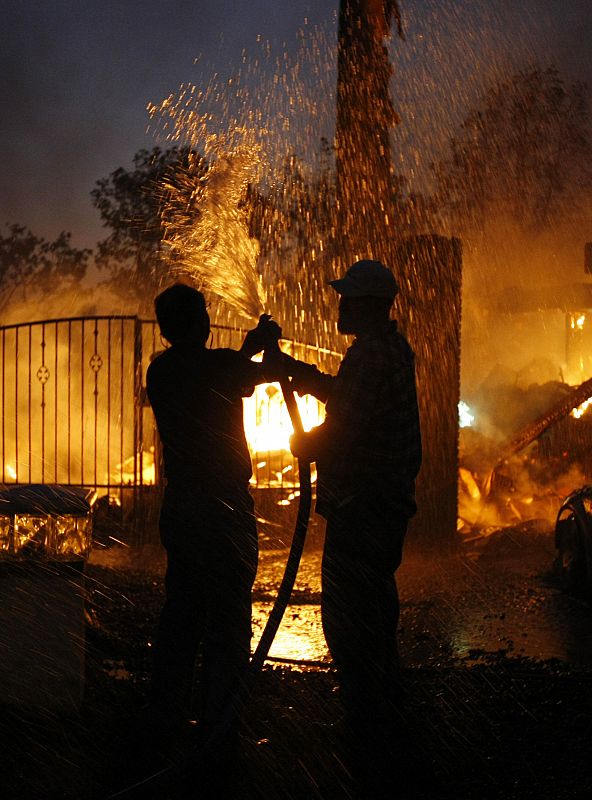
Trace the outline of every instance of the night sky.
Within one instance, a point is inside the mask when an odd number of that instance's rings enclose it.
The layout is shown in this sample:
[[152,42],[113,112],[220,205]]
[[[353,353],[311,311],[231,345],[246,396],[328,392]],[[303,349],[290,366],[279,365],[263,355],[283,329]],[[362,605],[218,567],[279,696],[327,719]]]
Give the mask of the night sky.
[[[327,0],[218,0],[214,3],[192,0],[153,2],[149,0],[4,0],[0,77],[2,98],[0,223],[24,223],[39,234],[52,238],[62,229],[72,231],[75,245],[92,247],[103,234],[88,195],[96,180],[122,165],[128,166],[136,149],[164,143],[145,133],[148,122],[146,105],[175,92],[182,82],[207,82],[214,71],[230,74],[240,63],[242,49],[254,54],[260,46],[257,37],[293,51],[299,28],[323,27],[325,47],[335,47],[337,2]],[[592,1],[586,0],[401,0],[408,41],[393,44],[398,75],[394,86],[395,102],[404,120],[394,143],[400,148],[402,168],[420,176],[487,77],[534,60],[558,65],[568,80],[580,79],[592,84],[592,59],[588,50],[592,35]]]

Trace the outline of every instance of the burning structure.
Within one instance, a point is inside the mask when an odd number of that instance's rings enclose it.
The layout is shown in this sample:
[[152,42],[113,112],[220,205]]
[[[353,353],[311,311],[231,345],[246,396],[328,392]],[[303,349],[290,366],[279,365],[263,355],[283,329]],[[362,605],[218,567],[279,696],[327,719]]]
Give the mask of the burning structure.
[[[338,30],[334,186],[328,181],[317,186],[322,203],[311,208],[310,197],[298,194],[296,180],[283,182],[281,204],[259,195],[259,227],[244,214],[245,197],[256,199],[259,185],[276,186],[278,153],[263,153],[278,144],[295,135],[292,116],[246,111],[243,119],[221,119],[217,135],[207,127],[213,116],[204,90],[188,85],[149,111],[168,140],[206,151],[197,175],[185,174],[183,187],[200,206],[200,214],[189,214],[186,200],[175,209],[173,186],[164,187],[173,203],[167,210],[169,248],[176,264],[240,310],[248,305],[252,316],[264,301],[302,347],[315,352],[306,356],[334,373],[338,357],[334,321],[327,310],[326,283],[357,257],[379,258],[392,267],[403,290],[397,310],[418,357],[418,387],[426,453],[418,487],[420,515],[413,524],[430,547],[453,543],[457,526],[458,424],[457,410],[460,397],[461,250],[459,239],[439,235],[403,236],[397,215],[397,183],[391,152],[391,133],[398,120],[389,92],[392,72],[387,45],[393,23],[402,34],[397,3],[374,0],[345,0],[340,5]],[[1,329],[1,481],[6,484],[46,483],[89,486],[105,496],[112,496],[131,518],[140,519],[145,501],[159,490],[158,446],[142,383],[150,356],[161,347],[153,324],[134,317],[90,317],[8,326]],[[577,373],[532,380],[526,374],[487,382],[466,397],[475,418],[474,427],[461,429],[461,517],[471,528],[477,524],[490,488],[508,485],[508,474],[498,467],[498,446],[569,393],[569,386],[583,380],[592,369],[586,351],[588,301],[566,302],[552,313],[569,314],[566,363],[579,364]],[[277,501],[288,505],[298,494],[298,478],[286,444],[289,427],[277,386],[260,388],[245,405],[245,425],[255,467],[255,487],[281,491]],[[579,428],[568,419],[556,422],[537,443],[538,451],[563,452],[568,427],[577,433],[586,428],[585,415]],[[217,317],[216,346],[232,346],[243,319],[224,319],[224,311]],[[508,315],[521,296],[515,292],[501,304],[510,327],[523,326],[524,309]],[[299,83],[289,97],[290,108],[303,115],[312,106]],[[312,400],[300,406],[309,426],[322,419],[322,408]],[[290,92],[284,66],[273,82]],[[322,209],[326,228],[315,230],[315,212]],[[302,228],[289,227],[295,217]],[[528,389],[533,382],[546,389]]]
[[[492,305],[491,312],[512,338],[514,349],[504,365],[498,363],[472,392],[469,401],[471,416],[460,430],[461,462],[459,488],[461,503],[459,527],[466,530],[512,523],[535,518],[553,522],[563,499],[575,489],[588,483],[592,468],[592,428],[588,411],[592,389],[590,353],[591,336],[592,284],[580,283],[530,291],[516,290],[502,292]],[[529,354],[530,360],[518,369],[510,367],[507,361],[516,366],[516,353]]]

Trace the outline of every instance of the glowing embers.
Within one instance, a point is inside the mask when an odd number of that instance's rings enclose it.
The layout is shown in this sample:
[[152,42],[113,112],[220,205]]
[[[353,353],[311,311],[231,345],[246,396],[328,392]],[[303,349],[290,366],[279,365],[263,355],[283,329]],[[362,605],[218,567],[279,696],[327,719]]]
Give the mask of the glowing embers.
[[570,314],[570,318],[569,322],[571,330],[576,330],[583,331],[586,320],[586,314],[582,313],[577,314]]
[[576,419],[580,419],[588,410],[592,403],[592,398],[589,398],[581,404],[576,408],[572,409],[571,416]]
[[90,554],[92,535],[92,517],[82,517],[69,515],[61,516],[30,514],[16,514],[12,516],[6,515],[0,516],[0,551],[4,553],[32,557],[48,556],[54,558],[66,558],[72,556],[87,558]]
[[127,486],[140,485],[151,486],[156,484],[155,447],[150,445],[149,449],[138,452],[135,457],[133,455],[116,465],[114,470],[108,477],[109,482]]
[[588,379],[592,373],[592,326],[590,322],[590,314],[582,311],[567,312],[566,319],[566,350],[564,375],[567,382],[573,385],[577,385]]
[[[254,462],[254,483],[259,487],[298,487],[298,478],[294,460],[290,452],[289,439],[293,432],[290,418],[278,383],[258,385],[251,396],[243,400],[245,434]],[[304,397],[296,397],[305,430],[309,430],[324,420],[324,405],[308,394]]]

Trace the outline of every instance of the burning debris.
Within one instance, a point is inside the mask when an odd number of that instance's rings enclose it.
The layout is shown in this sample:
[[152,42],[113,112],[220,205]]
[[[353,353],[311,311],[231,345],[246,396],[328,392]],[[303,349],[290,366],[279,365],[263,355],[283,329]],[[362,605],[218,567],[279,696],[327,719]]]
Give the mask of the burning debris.
[[592,387],[592,380],[588,380],[576,387],[557,381],[522,386],[505,381],[494,383],[500,372],[497,368],[483,384],[470,407],[466,405],[460,412],[459,531],[465,536],[486,535],[502,527],[534,519],[543,520],[551,526],[565,497],[587,482],[586,476],[590,471],[590,453],[592,442],[592,426],[586,412]]

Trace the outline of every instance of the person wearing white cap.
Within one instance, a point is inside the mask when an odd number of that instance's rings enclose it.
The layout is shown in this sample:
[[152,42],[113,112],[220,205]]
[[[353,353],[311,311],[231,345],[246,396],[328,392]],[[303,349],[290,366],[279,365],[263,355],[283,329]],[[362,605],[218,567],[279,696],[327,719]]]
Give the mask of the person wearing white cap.
[[394,573],[401,563],[403,545],[409,519],[415,513],[414,482],[421,463],[421,440],[416,391],[413,351],[389,314],[399,288],[390,270],[378,261],[362,260],[352,265],[341,278],[330,283],[340,296],[338,330],[356,337],[343,360],[336,376],[326,375],[313,366],[287,359],[295,388],[300,394],[311,393],[326,403],[326,419],[320,426],[291,440],[293,454],[317,463],[318,478],[316,512],[328,519],[322,567],[322,622],[327,643],[338,672],[340,693],[354,747],[353,772],[366,797],[383,797],[391,791],[392,741],[399,736],[395,722],[400,695],[397,637],[399,602]]

